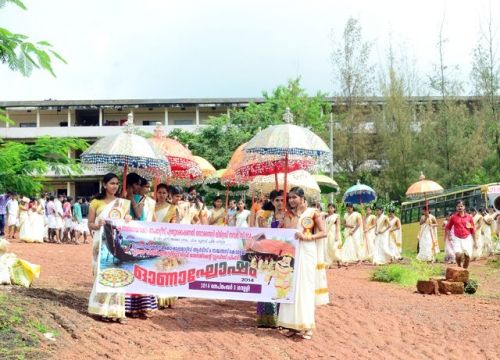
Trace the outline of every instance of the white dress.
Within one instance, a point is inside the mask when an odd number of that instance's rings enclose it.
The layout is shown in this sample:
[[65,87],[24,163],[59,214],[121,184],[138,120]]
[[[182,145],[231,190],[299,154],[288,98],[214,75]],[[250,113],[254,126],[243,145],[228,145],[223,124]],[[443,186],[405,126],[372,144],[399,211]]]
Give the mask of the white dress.
[[483,218],[483,224],[481,230],[483,234],[482,236],[483,238],[483,255],[488,256],[493,254],[494,252],[494,243],[492,237],[493,232],[494,234],[494,221],[493,217],[489,214],[486,214]]
[[421,261],[435,261],[435,256],[439,251],[438,236],[436,227],[431,225],[437,225],[437,221],[435,217],[430,213],[429,216],[421,226],[418,236],[419,242],[419,251],[417,255],[417,259]]
[[[295,300],[293,304],[281,304],[278,317],[278,326],[290,329],[299,330],[311,330],[315,328],[315,281],[317,262],[317,247],[315,241],[299,241],[300,251],[300,256],[299,261],[295,263],[296,279]],[[313,216],[315,209],[309,208],[300,216],[297,225],[297,230],[303,231],[301,224],[303,218]]]
[[12,200],[12,199],[8,201],[6,206],[7,210],[7,226],[18,226],[19,224],[19,218],[18,220],[19,212],[19,205],[17,200]]
[[339,217],[339,215],[335,213],[326,217],[326,227],[327,235],[325,256],[325,260],[328,266],[335,262],[343,262],[342,247],[342,240],[340,234],[340,230],[337,226],[337,220]]
[[391,226],[391,230],[389,232],[389,247],[394,258],[399,260],[402,256],[401,257],[402,251],[402,232],[401,228],[397,229],[397,223],[399,222],[399,218],[395,217],[391,219],[389,216],[389,222]]
[[474,259],[478,259],[484,256],[484,248],[483,237],[481,233],[481,229],[483,225],[483,217],[479,213],[475,213],[477,214],[473,217],[475,230],[476,230],[474,236],[473,234],[475,241],[475,246],[472,250],[472,254],[471,258]]
[[350,214],[345,214],[345,220],[347,225],[353,226],[360,225],[352,235],[349,233],[354,229],[345,227],[344,232],[344,236],[345,240],[342,248],[344,261],[349,262],[355,262],[360,261],[364,259],[366,254],[365,247],[363,227],[361,214],[357,212],[353,212]]
[[43,213],[43,208],[40,204],[36,209],[32,209],[29,213],[29,217],[31,230],[31,240],[34,242],[42,243],[45,233],[45,219]]
[[372,228],[364,233],[366,246],[366,254],[365,259],[371,261],[372,261],[373,257],[373,253],[375,237],[375,230],[376,216],[372,214],[370,214],[365,220],[365,230],[370,227]]
[[389,219],[386,215],[382,214],[376,218],[376,224],[375,231],[377,234],[374,240],[374,245],[372,263],[375,265],[381,265],[389,263],[393,259],[393,255],[390,249],[389,244],[389,230],[385,230],[390,227]]
[[[19,239],[23,241],[29,242],[33,242],[31,240],[31,228],[29,218],[29,213],[28,215],[29,210],[25,210],[21,207],[19,210]],[[29,205],[25,205],[26,207]]]
[[317,257],[317,262],[315,280],[315,305],[325,305],[330,302],[329,297],[328,285],[327,280],[327,272],[326,272],[328,265],[326,261],[327,253],[327,237],[323,237],[319,239],[316,239]]
[[235,226],[238,227],[249,227],[248,220],[249,214],[250,216],[250,211],[248,210],[244,210],[240,212],[236,212],[235,218],[236,218]]

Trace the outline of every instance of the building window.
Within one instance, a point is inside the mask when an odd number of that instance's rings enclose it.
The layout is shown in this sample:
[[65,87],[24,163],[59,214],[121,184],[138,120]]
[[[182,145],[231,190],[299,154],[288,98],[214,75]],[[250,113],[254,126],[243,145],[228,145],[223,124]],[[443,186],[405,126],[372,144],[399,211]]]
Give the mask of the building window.
[[193,125],[193,120],[174,120],[174,125]]
[[27,128],[30,127],[28,128],[36,127],[36,123],[21,123],[20,122],[19,127],[23,128]]
[[98,126],[99,124],[99,110],[88,110],[84,109],[86,110],[75,110],[75,126]]
[[142,123],[143,126],[152,126],[157,125],[155,124],[159,121],[157,120],[143,120]]

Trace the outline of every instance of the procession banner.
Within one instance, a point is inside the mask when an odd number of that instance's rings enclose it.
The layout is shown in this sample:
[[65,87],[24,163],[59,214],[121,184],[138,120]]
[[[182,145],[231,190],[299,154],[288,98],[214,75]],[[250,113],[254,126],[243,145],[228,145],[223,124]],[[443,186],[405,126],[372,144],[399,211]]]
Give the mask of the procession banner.
[[121,219],[106,222],[102,229],[97,280],[97,291],[205,298],[287,303],[294,303],[295,281],[294,267],[300,255],[294,229],[277,229],[222,227],[198,225],[171,224],[133,221],[125,223]]

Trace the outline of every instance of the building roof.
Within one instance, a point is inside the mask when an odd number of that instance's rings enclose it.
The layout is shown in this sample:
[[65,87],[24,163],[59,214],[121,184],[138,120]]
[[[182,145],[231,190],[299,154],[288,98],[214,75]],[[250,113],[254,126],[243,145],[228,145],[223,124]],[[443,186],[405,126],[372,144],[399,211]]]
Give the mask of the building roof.
[[[24,108],[28,107],[39,108],[88,108],[111,107],[120,107],[122,106],[135,108],[161,106],[168,107],[199,106],[203,107],[222,106],[236,107],[241,106],[245,107],[250,103],[261,103],[265,102],[265,98],[261,97],[250,97],[248,98],[188,98],[166,99],[119,99],[97,100],[56,100],[56,99],[17,101],[0,101],[0,108]],[[435,102],[442,102],[442,97],[419,96],[417,97],[410,97],[409,100],[420,103]],[[363,99],[362,104],[367,104],[379,105],[385,102],[385,97],[367,97]],[[473,102],[480,101],[483,97],[473,96],[461,96],[454,98],[458,101],[465,102]],[[344,103],[345,98],[341,97],[326,97],[325,100],[334,104],[340,104]],[[498,99],[500,102],[500,95]]]

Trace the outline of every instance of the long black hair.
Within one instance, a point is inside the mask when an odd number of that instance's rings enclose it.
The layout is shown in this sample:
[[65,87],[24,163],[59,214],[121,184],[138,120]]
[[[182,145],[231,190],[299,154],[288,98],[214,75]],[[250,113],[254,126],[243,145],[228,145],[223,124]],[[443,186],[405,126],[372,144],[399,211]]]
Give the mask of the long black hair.
[[[106,174],[105,174],[102,180],[103,185],[109,182],[113,179],[116,178],[118,179],[118,177],[116,174],[112,173],[108,173]],[[101,191],[95,198],[99,200],[103,200],[106,196],[106,190],[103,186],[101,189]]]

